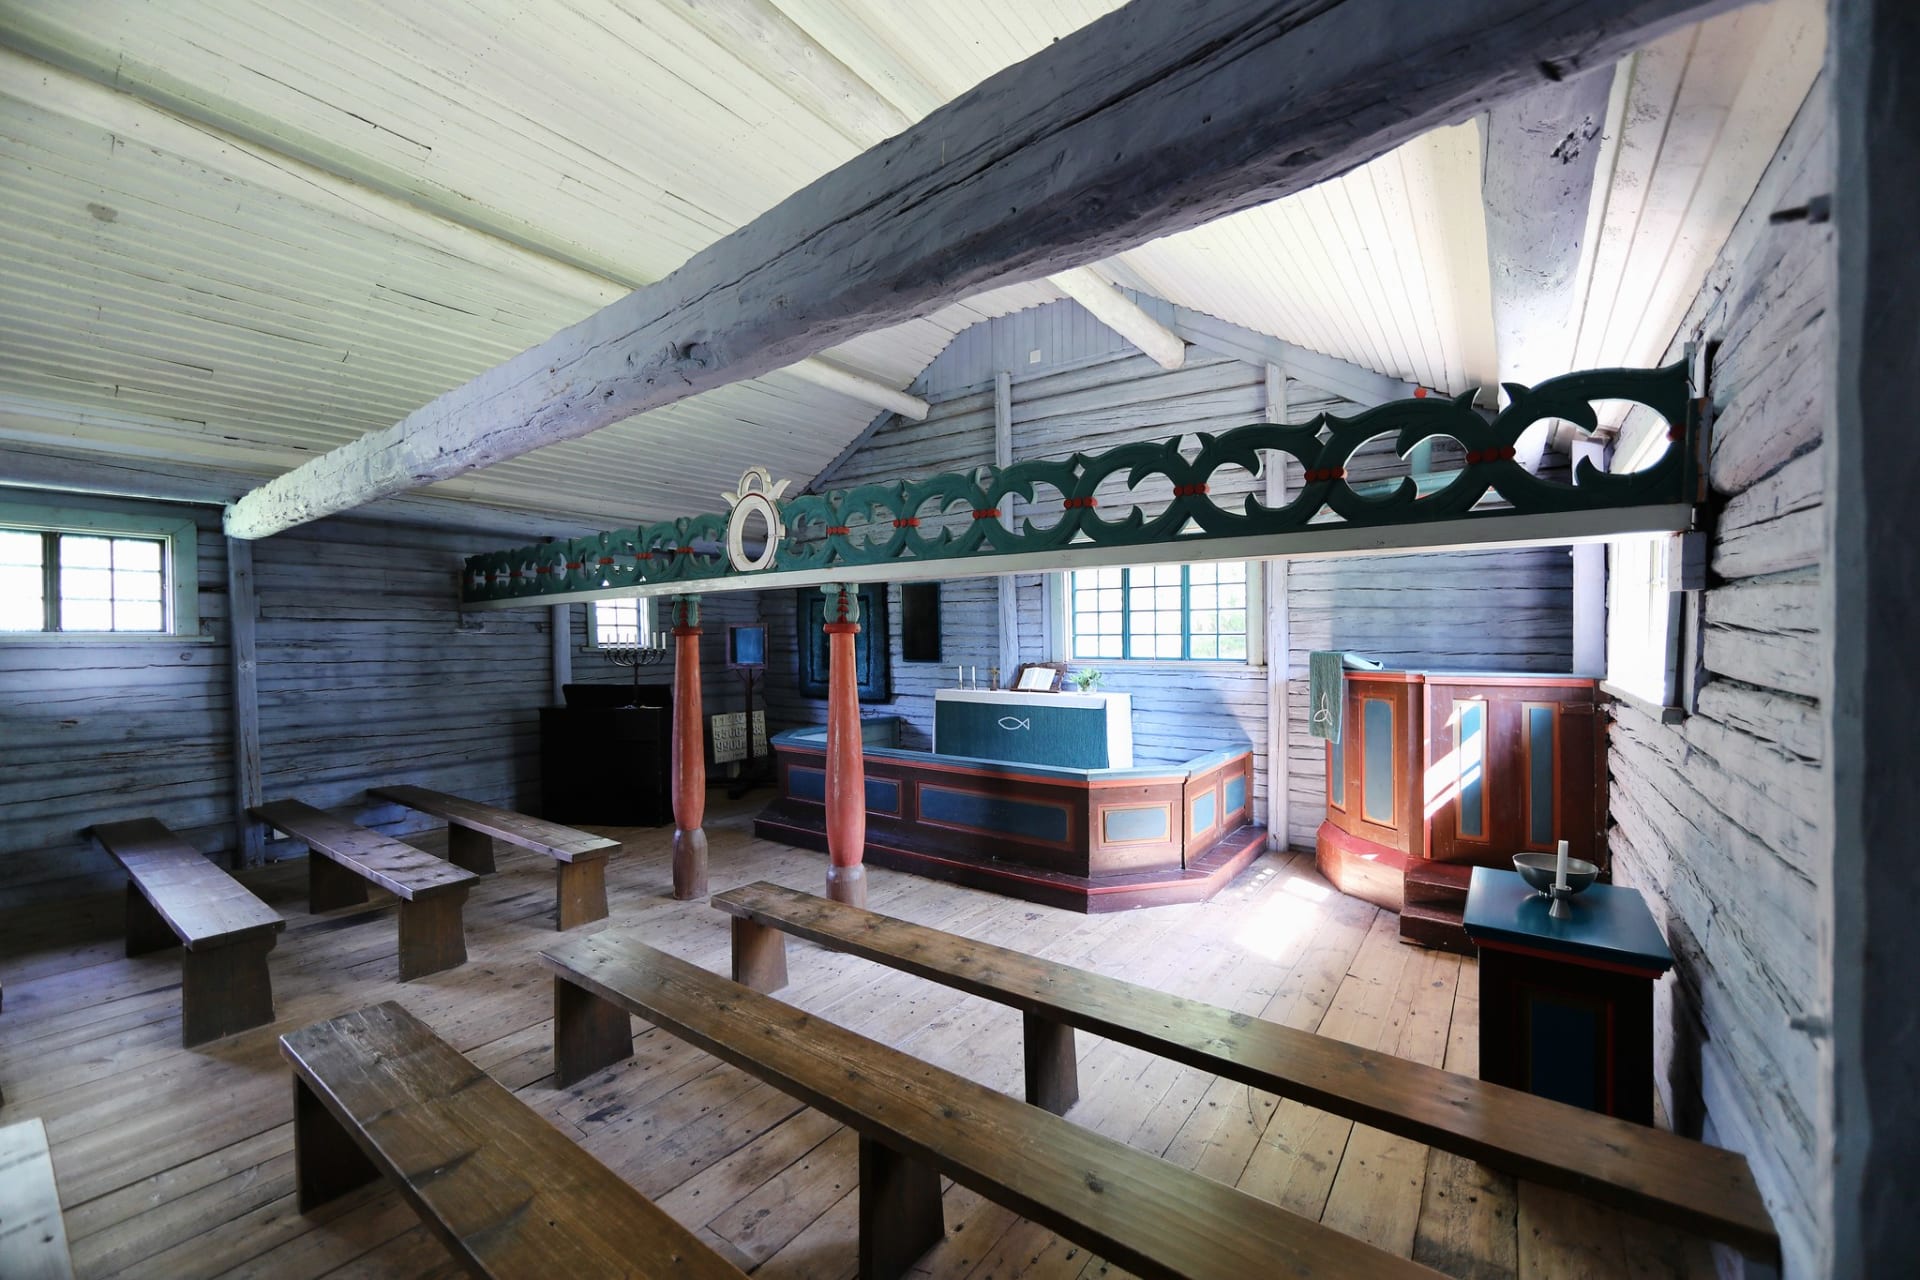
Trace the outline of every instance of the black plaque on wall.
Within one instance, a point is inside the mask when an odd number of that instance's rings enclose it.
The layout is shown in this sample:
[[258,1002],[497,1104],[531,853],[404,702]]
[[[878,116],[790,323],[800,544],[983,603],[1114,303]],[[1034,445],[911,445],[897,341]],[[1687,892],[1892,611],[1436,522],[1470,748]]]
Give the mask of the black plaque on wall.
[[903,661],[937,663],[942,661],[940,583],[904,583],[901,588],[901,656]]
[[[890,648],[886,592],[884,584],[868,584],[857,587],[860,632],[855,638],[855,660],[859,702],[882,703],[891,701]],[[798,628],[798,689],[803,696],[825,699],[828,695],[828,638],[823,631],[827,598],[817,587],[796,590],[796,617]]]

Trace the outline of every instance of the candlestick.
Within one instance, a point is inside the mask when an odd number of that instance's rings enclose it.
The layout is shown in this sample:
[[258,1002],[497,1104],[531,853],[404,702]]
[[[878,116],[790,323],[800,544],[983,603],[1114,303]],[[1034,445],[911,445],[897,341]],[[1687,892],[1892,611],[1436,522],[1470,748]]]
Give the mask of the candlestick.
[[965,689],[965,676],[964,665],[956,665],[956,687]]
[[977,691],[978,687],[977,680],[978,667],[974,665],[971,669],[970,687]]

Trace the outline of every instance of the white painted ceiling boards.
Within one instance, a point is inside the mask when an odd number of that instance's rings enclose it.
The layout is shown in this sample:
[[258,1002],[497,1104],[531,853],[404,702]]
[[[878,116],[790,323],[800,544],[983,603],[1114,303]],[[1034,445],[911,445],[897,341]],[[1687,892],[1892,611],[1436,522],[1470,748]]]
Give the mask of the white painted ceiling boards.
[[[392,421],[688,258],[835,166],[999,70],[1118,6],[1102,0],[410,0],[405,4],[327,0],[9,1],[0,12],[0,474],[8,445],[202,464],[267,477]],[[1491,379],[1496,368],[1482,184],[1482,130],[1470,122],[1426,136],[1322,188],[1130,251],[1098,268],[1109,279],[1395,377],[1451,391]],[[1774,0],[1667,38],[1620,68],[1582,254],[1576,367],[1656,360],[1818,68],[1823,35],[1819,0]],[[729,387],[435,487],[436,493],[605,524],[711,509],[752,462],[804,480],[836,457],[878,410],[785,373]],[[967,325],[1060,296],[1046,281],[1001,290],[825,353],[832,362],[901,389]]]

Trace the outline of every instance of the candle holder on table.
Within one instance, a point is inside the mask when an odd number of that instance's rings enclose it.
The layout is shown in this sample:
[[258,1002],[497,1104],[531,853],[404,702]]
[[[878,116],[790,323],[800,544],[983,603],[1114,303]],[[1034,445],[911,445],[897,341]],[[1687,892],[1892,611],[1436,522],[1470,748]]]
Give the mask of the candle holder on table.
[[636,632],[629,638],[624,632],[602,645],[602,658],[614,666],[633,670],[633,686],[637,692],[640,686],[640,668],[657,665],[665,662],[668,656],[668,649],[663,645],[642,645]]
[[1572,915],[1568,900],[1592,886],[1599,873],[1599,867],[1588,861],[1569,857],[1566,861],[1566,884],[1556,888],[1557,855],[1543,852],[1515,854],[1512,859],[1515,870],[1539,895],[1550,899],[1552,903],[1548,913],[1551,918],[1565,919]]

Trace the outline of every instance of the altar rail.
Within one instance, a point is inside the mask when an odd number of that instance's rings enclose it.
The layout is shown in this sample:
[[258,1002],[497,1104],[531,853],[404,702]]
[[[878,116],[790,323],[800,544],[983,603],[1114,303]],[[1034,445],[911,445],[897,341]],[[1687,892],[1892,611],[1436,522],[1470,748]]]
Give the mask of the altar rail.
[[[1265,848],[1266,830],[1252,820],[1252,752],[1244,747],[1212,752],[1183,764],[1094,770],[1020,764],[904,750],[867,743],[863,749],[867,811],[866,861],[1072,910],[1098,912],[1209,899]],[[805,848],[826,849],[826,745],[823,727],[785,731],[770,742],[777,761],[778,798],[755,820],[756,835]]]

